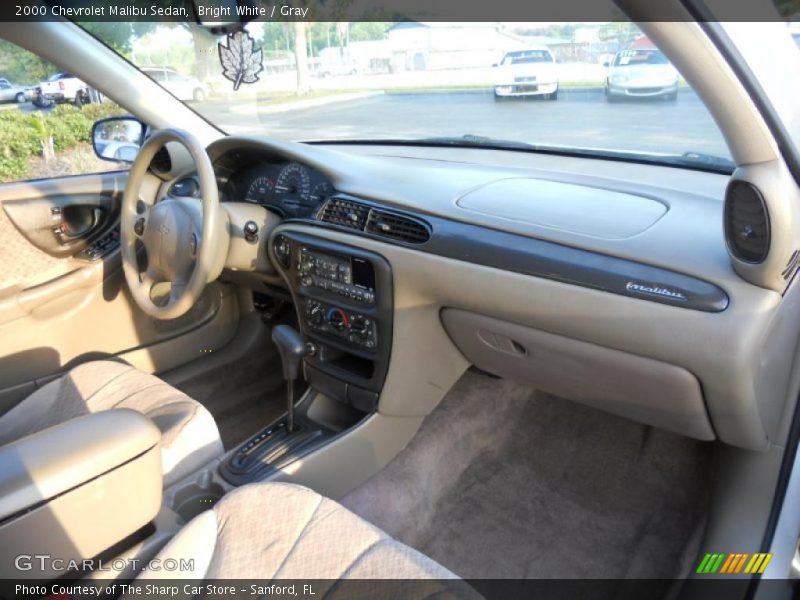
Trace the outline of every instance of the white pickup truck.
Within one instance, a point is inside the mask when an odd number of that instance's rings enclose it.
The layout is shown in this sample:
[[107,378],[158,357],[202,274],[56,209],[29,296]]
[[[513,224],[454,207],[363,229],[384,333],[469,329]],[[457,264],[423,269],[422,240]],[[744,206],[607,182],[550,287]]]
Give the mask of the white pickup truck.
[[56,103],[71,102],[79,106],[90,102],[89,86],[79,79],[66,72],[57,72],[37,86],[34,100],[34,104],[41,107],[49,107]]

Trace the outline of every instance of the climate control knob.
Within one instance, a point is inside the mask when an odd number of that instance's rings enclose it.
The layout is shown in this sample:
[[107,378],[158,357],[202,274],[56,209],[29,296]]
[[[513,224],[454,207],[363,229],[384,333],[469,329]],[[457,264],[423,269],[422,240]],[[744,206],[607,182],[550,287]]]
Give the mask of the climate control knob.
[[349,320],[347,315],[341,308],[330,308],[326,314],[326,320],[335,330],[342,331],[349,326]]
[[322,325],[324,317],[324,311],[321,305],[314,303],[310,303],[307,310],[307,315],[309,323],[314,326],[318,326]]
[[366,317],[359,315],[355,315],[351,321],[350,326],[350,331],[354,334],[361,338],[364,338],[368,336],[370,332],[370,321]]

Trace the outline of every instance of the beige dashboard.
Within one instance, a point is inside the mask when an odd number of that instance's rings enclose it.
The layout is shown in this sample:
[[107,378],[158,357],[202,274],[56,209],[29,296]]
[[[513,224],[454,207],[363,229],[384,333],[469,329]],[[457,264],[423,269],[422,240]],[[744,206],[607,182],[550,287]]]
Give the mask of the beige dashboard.
[[[417,245],[398,243],[320,222],[314,215],[274,222],[270,238],[285,230],[299,232],[378,253],[391,264],[394,281],[394,336],[390,365],[378,412],[399,416],[421,416],[431,411],[470,363],[581,402],[700,439],[717,439],[744,448],[763,449],[783,436],[785,387],[798,329],[795,286],[782,294],[743,281],[731,267],[722,231],[723,196],[729,177],[721,174],[623,162],[498,150],[367,145],[308,145],[256,138],[227,137],[209,146],[212,161],[237,148],[298,162],[326,175],[337,192],[375,206],[429,220],[433,243]],[[487,242],[499,233],[511,235],[507,251],[545,242],[556,248],[657,269],[700,281],[725,295],[725,302],[707,310],[696,310],[661,298],[631,297],[548,275],[486,263],[471,244]],[[450,235],[446,242],[458,244],[458,251],[440,251],[446,244],[436,239],[441,223],[454,223],[470,233]],[[282,283],[266,271],[236,274],[255,288]]]

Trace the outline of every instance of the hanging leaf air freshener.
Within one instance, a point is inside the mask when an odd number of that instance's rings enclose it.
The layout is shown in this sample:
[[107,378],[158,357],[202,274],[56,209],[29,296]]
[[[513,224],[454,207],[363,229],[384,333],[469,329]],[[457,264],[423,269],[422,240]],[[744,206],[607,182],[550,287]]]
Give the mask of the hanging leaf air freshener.
[[258,74],[263,70],[263,60],[261,48],[255,46],[254,41],[247,31],[237,31],[236,33],[228,34],[226,40],[226,45],[218,44],[219,55],[224,77],[233,82],[233,89],[237,91],[242,83],[251,84],[259,80]]

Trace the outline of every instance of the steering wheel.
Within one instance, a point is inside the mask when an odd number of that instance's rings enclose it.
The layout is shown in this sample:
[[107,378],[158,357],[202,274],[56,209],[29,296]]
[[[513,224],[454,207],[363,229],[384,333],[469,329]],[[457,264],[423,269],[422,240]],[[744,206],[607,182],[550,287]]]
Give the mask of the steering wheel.
[[[160,319],[173,319],[187,313],[200,297],[206,285],[218,277],[224,265],[229,238],[225,213],[219,204],[218,191],[212,164],[201,142],[189,132],[177,129],[164,129],[155,131],[143,145],[130,169],[122,200],[120,224],[122,265],[126,280],[135,302],[147,315]],[[178,142],[186,148],[194,161],[200,185],[201,200],[194,198],[175,198],[167,195],[152,205],[142,199],[140,193],[149,166],[156,153],[168,142]],[[165,291],[167,281],[170,285],[169,294],[154,298],[154,290],[157,286]],[[140,271],[139,250],[143,247],[146,253],[146,267]]]

